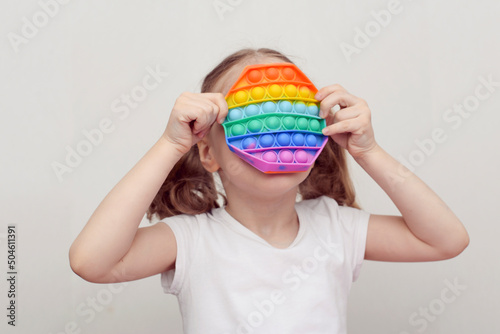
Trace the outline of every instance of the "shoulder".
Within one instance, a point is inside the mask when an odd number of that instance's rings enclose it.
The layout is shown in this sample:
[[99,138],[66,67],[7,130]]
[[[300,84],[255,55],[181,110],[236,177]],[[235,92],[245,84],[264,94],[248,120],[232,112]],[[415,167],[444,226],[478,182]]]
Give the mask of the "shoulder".
[[200,230],[203,226],[210,218],[210,214],[206,213],[202,213],[204,214],[192,215],[184,214],[168,217],[162,219],[157,223],[162,223],[167,225],[171,228],[177,240],[182,237],[188,237],[193,238],[200,234]]
[[349,223],[353,221],[367,221],[370,214],[363,210],[347,206],[340,206],[335,199],[325,196],[321,196],[315,199],[303,200],[297,203],[296,207],[301,210],[309,216],[316,217],[321,216],[328,217],[329,221],[341,223]]
[[327,216],[331,217],[333,216],[337,216],[340,209],[340,207],[336,201],[332,198],[325,196],[321,196],[314,199],[303,200],[297,203],[296,206],[297,209],[307,213],[310,216]]
[[194,215],[184,214],[178,215],[165,218],[161,219],[158,223],[163,223],[169,226],[173,231],[176,236],[181,234],[195,236],[211,228],[217,220],[214,216],[222,209],[214,209],[210,212]]
[[310,210],[317,211],[324,211],[332,208],[336,208],[335,209],[339,207],[338,203],[332,198],[325,196],[321,196],[313,199],[303,200],[299,201],[296,206],[306,208]]
[[[213,212],[203,213],[194,215],[186,214],[181,214],[169,217],[164,218],[158,221],[170,225],[195,225],[212,220],[213,218]],[[218,210],[215,209],[211,211]]]

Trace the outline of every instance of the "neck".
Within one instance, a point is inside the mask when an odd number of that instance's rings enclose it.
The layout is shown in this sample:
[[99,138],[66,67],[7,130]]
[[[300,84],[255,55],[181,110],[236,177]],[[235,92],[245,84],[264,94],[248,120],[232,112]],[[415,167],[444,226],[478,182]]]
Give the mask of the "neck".
[[297,189],[296,187],[288,192],[279,196],[270,197],[266,197],[261,194],[259,195],[246,194],[242,195],[235,192],[227,191],[228,203],[226,207],[226,211],[244,226],[269,242],[278,246],[286,246],[292,242],[297,234],[299,223],[295,208]]

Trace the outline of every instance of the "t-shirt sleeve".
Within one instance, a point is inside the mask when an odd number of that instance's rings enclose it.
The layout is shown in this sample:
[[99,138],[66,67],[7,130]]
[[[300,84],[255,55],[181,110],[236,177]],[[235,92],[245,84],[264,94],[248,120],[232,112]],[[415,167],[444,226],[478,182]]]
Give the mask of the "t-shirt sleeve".
[[180,292],[184,281],[187,277],[192,260],[194,256],[200,235],[199,216],[179,215],[180,216],[169,217],[162,220],[158,223],[166,223],[172,230],[176,240],[177,248],[177,252],[175,264],[175,268],[164,272],[161,275],[161,284],[165,293],[176,295]]

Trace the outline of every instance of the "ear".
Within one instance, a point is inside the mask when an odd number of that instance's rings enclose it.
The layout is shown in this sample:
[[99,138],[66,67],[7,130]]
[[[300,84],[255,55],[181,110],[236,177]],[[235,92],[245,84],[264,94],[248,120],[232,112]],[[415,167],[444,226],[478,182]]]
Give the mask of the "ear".
[[200,160],[202,164],[205,169],[206,170],[211,173],[216,172],[220,167],[213,154],[213,151],[211,146],[208,140],[208,135],[207,135],[197,143],[199,154]]

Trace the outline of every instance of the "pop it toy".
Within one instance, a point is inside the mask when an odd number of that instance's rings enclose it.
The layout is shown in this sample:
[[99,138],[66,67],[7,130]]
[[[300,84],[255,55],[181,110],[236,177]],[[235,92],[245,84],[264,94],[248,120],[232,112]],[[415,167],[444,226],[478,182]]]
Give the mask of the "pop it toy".
[[318,90],[304,74],[294,65],[290,63],[275,63],[269,64],[252,65],[245,67],[239,78],[226,95],[229,111],[223,125],[227,144],[231,150],[244,160],[263,172],[268,173],[276,173],[299,172],[307,171],[316,159],[325,145],[328,139],[321,131],[326,126],[325,120],[319,117],[319,102],[313,98]]

